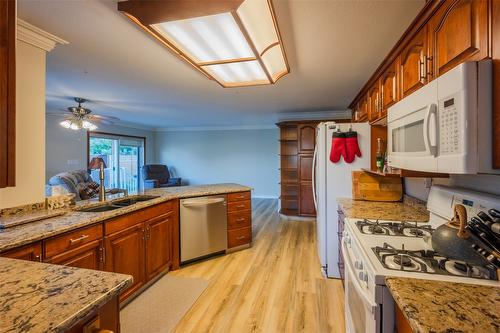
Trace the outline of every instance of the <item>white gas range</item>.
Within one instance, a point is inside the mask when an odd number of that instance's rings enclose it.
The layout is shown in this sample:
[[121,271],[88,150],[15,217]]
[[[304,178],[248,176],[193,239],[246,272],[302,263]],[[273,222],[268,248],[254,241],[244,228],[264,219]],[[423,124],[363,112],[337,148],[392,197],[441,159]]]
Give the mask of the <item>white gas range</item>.
[[[342,246],[345,269],[345,303],[346,331],[354,333],[377,332],[394,332],[394,302],[385,284],[385,278],[392,276],[488,285],[499,285],[496,272],[493,266],[472,266],[462,262],[447,259],[434,252],[430,244],[430,239],[433,229],[445,222],[451,215],[452,208],[456,202],[470,202],[469,209],[470,214],[486,207],[492,208],[500,206],[500,198],[489,196],[475,195],[471,192],[437,186],[431,190],[428,204],[431,214],[431,223],[412,223],[397,221],[362,220],[354,218],[346,218]],[[442,209],[438,210],[441,215],[438,216],[435,208],[438,203]]]

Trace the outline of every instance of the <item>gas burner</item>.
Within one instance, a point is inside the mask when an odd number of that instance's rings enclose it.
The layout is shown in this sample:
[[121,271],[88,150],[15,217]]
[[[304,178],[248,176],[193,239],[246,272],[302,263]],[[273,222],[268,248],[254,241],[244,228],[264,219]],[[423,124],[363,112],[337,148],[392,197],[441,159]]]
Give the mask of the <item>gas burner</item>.
[[379,246],[371,248],[384,268],[392,270],[408,271],[444,275],[450,275],[474,278],[496,280],[497,276],[496,270],[492,265],[482,266],[476,266],[468,264],[464,262],[449,259],[431,250],[405,250],[404,243],[400,249],[394,247],[386,243],[381,247]]
[[433,231],[432,227],[428,225],[424,225],[416,223],[402,222],[379,222],[379,220],[373,221],[367,220],[369,219],[365,219],[356,222],[357,227],[363,234],[378,235],[401,236],[418,238],[422,238],[427,236],[431,236]]

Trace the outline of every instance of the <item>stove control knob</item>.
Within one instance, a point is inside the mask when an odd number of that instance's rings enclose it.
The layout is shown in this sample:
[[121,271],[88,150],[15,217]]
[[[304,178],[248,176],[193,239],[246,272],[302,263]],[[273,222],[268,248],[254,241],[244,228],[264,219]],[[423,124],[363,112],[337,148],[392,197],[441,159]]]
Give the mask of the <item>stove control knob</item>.
[[358,276],[361,281],[364,281],[365,280],[365,276],[364,272],[359,272]]

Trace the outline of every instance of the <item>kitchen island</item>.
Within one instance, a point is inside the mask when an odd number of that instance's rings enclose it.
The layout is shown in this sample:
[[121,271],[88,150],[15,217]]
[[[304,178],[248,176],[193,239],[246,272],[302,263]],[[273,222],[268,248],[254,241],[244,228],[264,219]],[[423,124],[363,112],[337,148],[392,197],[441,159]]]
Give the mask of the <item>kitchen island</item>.
[[465,332],[498,333],[500,329],[500,286],[488,286],[421,279],[388,277],[386,280],[386,284],[399,308],[408,322],[413,332],[427,333],[454,332]]
[[40,263],[4,258],[0,258],[0,332],[51,332],[82,331],[85,326],[100,329],[105,329],[117,332],[119,328],[118,297],[120,292],[132,283],[132,276],[49,264]]

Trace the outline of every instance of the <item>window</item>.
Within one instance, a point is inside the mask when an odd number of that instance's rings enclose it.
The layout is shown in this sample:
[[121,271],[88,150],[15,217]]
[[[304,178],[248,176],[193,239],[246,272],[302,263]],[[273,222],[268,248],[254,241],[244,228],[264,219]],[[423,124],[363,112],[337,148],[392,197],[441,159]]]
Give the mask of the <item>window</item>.
[[[140,168],[144,165],[145,149],[145,138],[96,132],[88,132],[88,162],[94,157],[101,157],[104,161],[106,165],[105,172],[105,185],[107,189],[116,188],[127,189],[129,193],[136,193],[143,188],[140,175]],[[99,170],[91,170],[91,175],[94,181],[99,182]]]

